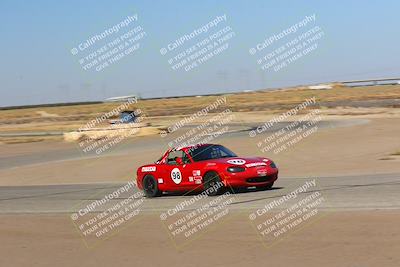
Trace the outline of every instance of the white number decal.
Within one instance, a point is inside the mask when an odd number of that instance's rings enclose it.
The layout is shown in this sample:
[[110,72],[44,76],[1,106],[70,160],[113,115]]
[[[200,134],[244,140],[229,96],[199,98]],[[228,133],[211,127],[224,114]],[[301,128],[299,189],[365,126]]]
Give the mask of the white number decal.
[[242,165],[246,163],[246,161],[242,159],[233,159],[226,161],[231,164],[238,165]]
[[179,168],[174,168],[171,172],[171,177],[174,182],[174,183],[179,184],[180,184],[182,180],[182,176],[180,171]]

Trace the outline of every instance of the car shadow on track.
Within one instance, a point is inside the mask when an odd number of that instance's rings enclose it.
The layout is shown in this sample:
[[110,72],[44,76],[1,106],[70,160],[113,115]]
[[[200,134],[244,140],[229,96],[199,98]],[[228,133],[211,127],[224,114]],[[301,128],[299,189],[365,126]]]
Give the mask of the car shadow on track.
[[[242,194],[255,192],[266,191],[272,191],[284,189],[284,187],[275,187],[267,189],[265,188],[259,188],[251,187],[249,188],[228,188],[223,191],[220,195],[226,192],[230,192],[232,194]],[[192,196],[197,195],[203,192],[204,191],[194,191],[186,192],[183,191],[179,192],[164,192],[162,196],[163,197],[175,197],[180,196],[178,197],[187,196]]]
[[235,194],[249,193],[253,192],[268,191],[272,191],[284,189],[284,187],[280,187],[264,188],[255,188],[249,187],[251,188],[234,188],[228,189],[229,192]]

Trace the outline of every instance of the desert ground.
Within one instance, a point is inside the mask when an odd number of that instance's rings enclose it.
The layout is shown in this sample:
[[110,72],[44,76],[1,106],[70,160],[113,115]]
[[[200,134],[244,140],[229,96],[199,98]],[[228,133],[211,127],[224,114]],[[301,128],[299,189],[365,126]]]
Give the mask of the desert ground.
[[[400,112],[399,108],[400,86],[376,86],[355,88],[338,87],[331,90],[306,90],[302,88],[269,92],[257,92],[227,95],[227,105],[235,116],[228,124],[230,131],[214,140],[242,156],[258,155],[273,159],[280,168],[280,177],[272,190],[260,191],[233,192],[234,200],[228,207],[230,219],[223,223],[217,223],[206,233],[185,245],[177,246],[160,219],[160,214],[185,200],[190,199],[191,195],[174,195],[145,201],[137,220],[92,247],[88,245],[71,218],[71,214],[77,212],[80,204],[101,199],[105,194],[136,178],[136,170],[140,165],[156,161],[168,147],[168,142],[200,124],[210,114],[163,138],[155,132],[125,139],[116,146],[100,154],[84,153],[76,142],[65,142],[60,134],[27,135],[27,133],[56,133],[75,130],[89,120],[115,107],[116,103],[65,107],[39,107],[31,109],[0,110],[0,142],[0,204],[1,266],[100,266],[112,264],[123,266],[157,266],[161,264],[189,266],[241,266],[251,264],[258,266],[399,266],[400,233],[398,229],[400,202],[398,196],[400,192]],[[317,180],[316,190],[326,198],[318,209],[319,217],[271,243],[265,243],[251,225],[249,214],[286,194],[309,179]],[[137,105],[145,112],[147,126],[161,131],[221,96],[139,101]],[[278,153],[261,151],[258,145],[263,139],[300,118],[309,111],[319,109],[322,119],[317,125],[318,130],[287,149]],[[265,122],[307,99],[315,96],[317,105],[288,119],[270,131],[250,138],[249,133]],[[191,209],[184,209],[182,213],[189,213]]]
[[367,211],[345,212],[332,213],[313,224],[294,234],[269,248],[264,247],[257,238],[254,231],[248,224],[246,216],[240,215],[228,225],[218,227],[207,235],[193,242],[188,246],[180,250],[176,249],[167,236],[156,215],[149,215],[145,222],[130,225],[127,229],[93,249],[88,249],[71,225],[70,218],[65,215],[3,215],[1,231],[2,241],[0,246],[4,254],[0,261],[2,266],[105,266],[109,265],[130,266],[157,266],[167,264],[173,266],[241,266],[251,264],[255,266],[308,266],[312,267],[323,266],[400,266],[398,222],[400,218],[399,211]]

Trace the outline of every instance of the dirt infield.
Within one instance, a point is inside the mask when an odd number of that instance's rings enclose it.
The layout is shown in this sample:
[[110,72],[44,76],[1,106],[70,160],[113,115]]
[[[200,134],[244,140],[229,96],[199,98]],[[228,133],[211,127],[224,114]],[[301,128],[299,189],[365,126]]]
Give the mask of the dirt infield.
[[1,215],[2,225],[0,229],[2,240],[0,247],[1,254],[0,261],[1,266],[127,266],[160,266],[166,264],[170,266],[245,266],[251,263],[254,266],[305,266],[310,267],[331,266],[396,267],[400,265],[400,234],[398,228],[400,217],[399,211],[352,212],[338,212],[330,213],[320,220],[296,232],[270,247],[264,247],[249,224],[246,216],[240,214],[228,224],[218,226],[207,234],[179,250],[175,248],[161,224],[157,215],[148,214],[140,222],[132,224],[116,235],[91,249],[87,248],[74,228],[68,215]]

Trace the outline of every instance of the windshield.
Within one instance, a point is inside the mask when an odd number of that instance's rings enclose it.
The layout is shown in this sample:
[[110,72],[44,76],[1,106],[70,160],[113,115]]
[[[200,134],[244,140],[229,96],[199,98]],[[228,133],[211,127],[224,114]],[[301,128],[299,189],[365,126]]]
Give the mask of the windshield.
[[230,157],[236,157],[237,155],[228,149],[221,145],[204,145],[206,146],[201,146],[188,150],[189,153],[192,158],[194,162],[200,161],[214,159]]

